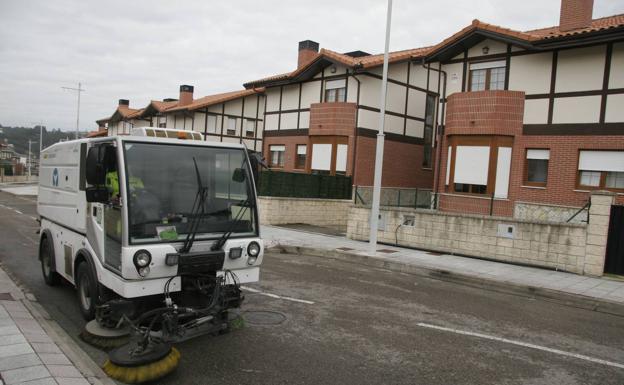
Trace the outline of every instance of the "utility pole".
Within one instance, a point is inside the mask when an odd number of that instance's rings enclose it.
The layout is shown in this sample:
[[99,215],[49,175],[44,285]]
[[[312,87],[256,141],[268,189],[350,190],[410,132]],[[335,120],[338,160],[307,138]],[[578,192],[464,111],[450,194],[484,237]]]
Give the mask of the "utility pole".
[[389,46],[391,25],[392,5],[392,0],[388,0],[384,57],[381,89],[379,121],[379,129],[376,141],[376,152],[374,177],[373,194],[371,209],[370,224],[369,243],[370,251],[374,253],[377,247],[377,239],[380,199],[383,164],[383,155],[385,138],[384,129],[386,103],[387,83],[389,52]]
[[33,122],[30,124],[38,124],[40,129],[40,140],[39,142],[40,146],[39,156],[41,156],[41,154],[43,147],[43,122],[42,120],[38,122]]
[[77,92],[77,109],[76,128],[75,137],[77,140],[79,136],[79,132],[80,110],[80,104],[81,92],[86,91],[86,90],[81,88],[81,84],[79,81],[78,86],[78,88],[66,87],[60,87],[63,89]]
[[[33,141],[29,139],[28,156],[27,165],[28,163],[28,181],[32,180],[31,179],[31,166],[32,162],[31,153],[31,145]],[[36,142],[37,141],[33,142],[36,143]]]

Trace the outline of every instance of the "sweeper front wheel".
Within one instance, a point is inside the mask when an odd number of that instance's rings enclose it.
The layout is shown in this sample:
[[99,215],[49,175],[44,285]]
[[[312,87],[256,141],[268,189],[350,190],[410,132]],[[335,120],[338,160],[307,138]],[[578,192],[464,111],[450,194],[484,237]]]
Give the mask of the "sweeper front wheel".
[[97,320],[92,320],[86,324],[84,329],[80,334],[80,338],[85,342],[93,346],[103,350],[110,350],[124,345],[128,343],[130,339],[130,330],[128,327],[116,328],[106,328],[100,325]]
[[146,348],[141,348],[137,342],[133,342],[115,349],[109,352],[109,358],[106,362],[103,367],[104,372],[110,377],[119,381],[130,384],[138,384],[158,379],[163,377],[177,368],[180,358],[180,354],[178,350],[167,343],[161,342],[150,342]]

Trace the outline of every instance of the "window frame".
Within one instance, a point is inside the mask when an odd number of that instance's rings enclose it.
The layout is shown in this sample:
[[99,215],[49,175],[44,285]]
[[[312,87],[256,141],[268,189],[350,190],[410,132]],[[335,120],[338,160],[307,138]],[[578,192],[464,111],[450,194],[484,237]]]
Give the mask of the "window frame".
[[[622,193],[624,193],[624,188],[619,188],[607,187],[606,184],[607,173],[610,171],[583,170],[577,169],[576,181],[576,185],[575,187],[579,190],[604,190]],[[581,184],[581,171],[592,172],[600,172],[600,181],[598,186],[590,186]]]
[[[606,178],[608,171],[588,170],[584,170],[580,169],[580,155],[582,151],[592,151],[596,152],[601,151],[615,151],[624,152],[624,151],[620,150],[606,149],[579,149],[577,153],[576,179],[575,184],[575,188],[578,190],[586,190],[590,191],[597,190],[605,190],[620,193],[624,193],[624,188],[612,188],[606,187]],[[589,186],[581,184],[581,171],[600,172],[600,182],[598,186]]]
[[[505,84],[507,75],[506,66],[502,64],[502,66],[491,67],[485,68],[476,68],[474,69],[468,68],[468,74],[469,72],[468,81],[468,92],[488,91],[491,90],[491,74],[492,70],[497,69],[503,69],[504,78],[503,79],[503,89],[493,89],[496,90],[506,90]],[[474,91],[472,88],[473,71],[486,70],[485,83],[485,89],[481,90]],[[479,62],[482,63],[489,63],[487,62]],[[478,64],[477,62],[473,64]]]
[[[550,167],[550,148],[525,148],[525,158],[524,165],[523,182],[523,186],[538,187],[547,187],[549,171]],[[545,150],[549,151],[549,159],[547,159],[546,174],[546,182],[533,182],[528,180],[528,168],[529,170],[528,163],[529,163],[528,152],[530,150]]]
[[[434,128],[436,124],[437,96],[432,94],[427,94],[426,97],[425,111],[423,131],[423,158],[421,168],[427,170],[432,170],[433,164],[433,152],[434,132]],[[429,116],[428,112],[431,112],[431,124],[426,123]]]
[[[308,158],[308,154],[307,144],[297,144],[295,147],[295,158],[294,169],[297,170],[305,170],[306,168]],[[303,164],[300,163],[300,156],[299,151],[298,151],[300,147],[304,147],[306,148],[306,152],[304,155]]]
[[[226,131],[226,135],[229,136],[237,136],[236,133],[237,128],[238,118],[232,117],[228,117]],[[230,128],[230,124],[233,120],[234,124],[234,129]],[[234,131],[233,132],[233,133],[230,132]]]
[[[285,161],[286,145],[284,144],[272,144],[270,145],[269,146],[269,168],[276,168],[283,169],[285,166]],[[273,152],[276,152],[281,153],[281,157],[278,156],[278,164],[274,164],[273,161]],[[285,149],[281,151],[274,151],[270,148],[274,147],[278,147],[276,146],[282,147]],[[280,159],[281,160],[281,164],[279,164]]]
[[[255,136],[255,126],[256,128],[255,120],[251,119],[245,119],[246,124],[245,131],[245,137],[250,138],[254,138]],[[250,131],[250,125],[252,126]]]
[[[512,160],[513,158],[513,138],[505,136],[476,136],[459,136],[450,138],[449,145],[452,149],[450,165],[450,170],[446,170],[449,174],[449,184],[445,186],[445,192],[452,194],[457,194],[481,197],[486,197],[490,198],[494,196],[496,185],[496,173],[498,157],[498,152],[500,147],[512,147]],[[472,186],[480,186],[482,185],[464,184],[455,182],[455,168],[457,153],[457,146],[489,146],[490,148],[487,184],[486,189],[484,193],[465,192],[455,190],[456,184],[467,185],[471,186],[469,190],[473,190]]]
[[[347,78],[336,79],[326,80],[323,85],[324,89],[324,99],[323,99],[325,103],[341,103],[346,102],[347,98]],[[344,85],[341,87],[334,87],[328,88],[328,82],[337,82],[339,81],[344,81]],[[333,94],[331,101],[329,96],[332,92]],[[339,96],[342,93],[340,100],[339,101]]]

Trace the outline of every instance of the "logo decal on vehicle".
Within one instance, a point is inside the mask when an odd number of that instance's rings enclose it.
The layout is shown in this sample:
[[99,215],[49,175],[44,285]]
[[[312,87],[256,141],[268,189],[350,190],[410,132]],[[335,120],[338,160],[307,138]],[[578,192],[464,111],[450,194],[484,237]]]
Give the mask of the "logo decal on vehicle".
[[57,168],[56,167],[53,171],[52,176],[52,185],[54,186],[58,186],[59,180],[59,173]]

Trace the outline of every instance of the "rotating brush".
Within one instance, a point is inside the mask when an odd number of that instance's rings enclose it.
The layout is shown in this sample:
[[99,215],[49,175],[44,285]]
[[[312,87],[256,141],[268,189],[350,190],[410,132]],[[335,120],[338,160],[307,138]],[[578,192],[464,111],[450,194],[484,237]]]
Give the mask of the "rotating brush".
[[138,384],[156,380],[162,378],[176,369],[179,363],[181,355],[177,349],[165,343],[150,344],[145,350],[141,350],[137,353],[137,343],[131,343],[111,351],[108,359],[103,366],[103,370],[109,377],[122,382],[130,384]]
[[81,332],[79,336],[83,341],[97,348],[107,351],[127,344],[130,340],[130,334],[128,328],[120,329],[115,329],[103,328],[94,320],[89,322]]

